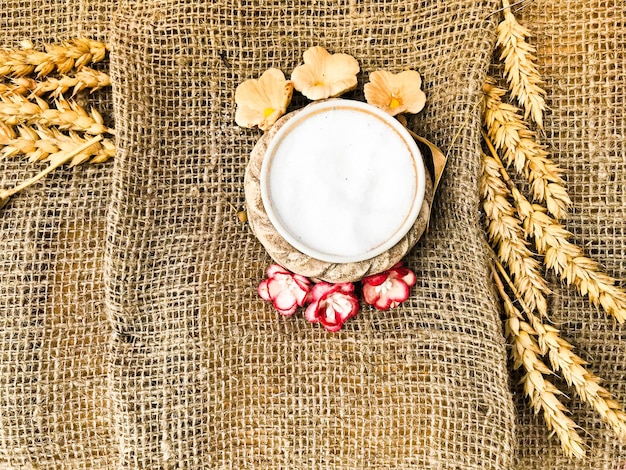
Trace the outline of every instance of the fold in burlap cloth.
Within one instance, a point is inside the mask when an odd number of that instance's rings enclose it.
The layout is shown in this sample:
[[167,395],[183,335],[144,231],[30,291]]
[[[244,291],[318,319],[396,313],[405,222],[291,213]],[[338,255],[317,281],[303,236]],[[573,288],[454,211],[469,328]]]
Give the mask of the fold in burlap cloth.
[[[498,306],[490,284],[478,204],[480,93],[493,48],[499,1],[434,1],[289,2],[284,0],[243,2],[140,1],[115,3],[92,0],[67,2],[3,2],[0,16],[2,45],[11,46],[24,37],[47,43],[82,34],[109,41],[113,94],[99,93],[98,105],[116,123],[118,152],[113,164],[66,169],[16,197],[0,217],[0,465],[4,468],[359,468],[506,469],[566,468],[556,443],[526,405],[516,384],[510,382]],[[406,259],[419,276],[411,298],[398,309],[383,313],[366,308],[338,334],[330,334],[299,317],[281,318],[255,294],[270,258],[230,208],[243,203],[243,176],[250,152],[260,133],[235,127],[233,96],[236,85],[273,65],[288,74],[301,60],[302,51],[314,44],[356,56],[362,67],[358,100],[368,72],[380,67],[394,71],[413,67],[423,74],[428,107],[408,125],[449,153],[448,167],[436,200],[430,229]],[[582,244],[618,278],[626,273],[625,234],[624,54],[624,10],[596,0],[595,9],[584,3],[542,0],[524,13],[539,35],[541,67],[547,80],[550,108],[546,136],[566,174],[574,205],[568,225]],[[626,379],[620,330],[569,290],[554,283],[553,317],[621,400],[626,402]],[[574,417],[590,431],[591,461],[567,468],[615,468],[626,453],[585,407],[573,401]],[[6,188],[37,169],[16,160],[2,163],[1,184]]]

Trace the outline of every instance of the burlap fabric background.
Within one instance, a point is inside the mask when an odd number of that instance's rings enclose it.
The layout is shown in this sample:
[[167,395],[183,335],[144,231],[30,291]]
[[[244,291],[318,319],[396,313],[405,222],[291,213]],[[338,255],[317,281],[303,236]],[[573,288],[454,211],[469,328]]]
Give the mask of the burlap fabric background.
[[[0,218],[0,466],[7,468],[356,468],[511,469],[554,468],[561,459],[556,445],[520,399],[512,400],[497,304],[489,282],[477,197],[480,92],[493,47],[497,1],[346,2],[306,1],[197,2],[154,1],[142,2],[3,2],[0,17],[3,46],[25,37],[48,42],[83,33],[109,41],[114,94],[100,96],[99,106],[114,117],[119,151],[113,164],[65,170],[14,199]],[[379,67],[397,71],[411,66],[422,71],[429,104],[411,127],[451,153],[429,231],[406,260],[419,276],[411,300],[393,312],[381,313],[366,309],[339,334],[330,334],[298,317],[282,319],[255,294],[270,258],[228,205],[242,205],[244,165],[259,133],[233,126],[235,85],[273,65],[289,73],[313,43],[354,55],[362,65],[361,86],[352,96],[359,99],[366,73]],[[564,165],[575,206],[570,224],[578,239],[617,276],[624,275],[624,148],[623,95],[623,33],[610,23],[617,7],[599,11],[571,2],[549,3],[545,0],[528,11],[528,18],[543,25],[541,41],[553,110],[547,138],[558,145],[557,159]],[[553,303],[554,314],[619,396],[625,401],[624,350],[611,324],[568,290],[559,290]],[[621,458],[611,435],[574,404],[577,419],[591,430],[593,459],[579,468],[614,468]],[[36,170],[16,162],[2,162],[1,184],[6,187]]]

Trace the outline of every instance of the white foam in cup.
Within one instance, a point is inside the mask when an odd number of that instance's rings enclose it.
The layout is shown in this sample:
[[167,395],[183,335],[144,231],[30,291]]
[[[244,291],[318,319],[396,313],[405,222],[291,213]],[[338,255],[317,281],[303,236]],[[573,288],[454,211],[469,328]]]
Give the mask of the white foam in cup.
[[271,222],[280,235],[296,249],[313,258],[323,261],[337,263],[350,263],[370,259],[391,248],[403,238],[415,222],[423,202],[425,186],[425,176],[421,153],[411,135],[395,118],[368,104],[349,100],[332,100],[309,105],[285,123],[274,136],[266,151],[261,170],[261,190],[264,207]]

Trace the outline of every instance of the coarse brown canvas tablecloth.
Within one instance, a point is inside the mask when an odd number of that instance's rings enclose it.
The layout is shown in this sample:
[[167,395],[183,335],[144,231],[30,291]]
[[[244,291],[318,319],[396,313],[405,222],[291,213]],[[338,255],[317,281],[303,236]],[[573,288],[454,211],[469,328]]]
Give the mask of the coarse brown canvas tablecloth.
[[[39,44],[84,35],[107,41],[113,88],[94,95],[95,105],[116,128],[117,155],[111,163],[62,170],[12,199],[0,219],[0,468],[61,468],[512,469],[615,469],[626,462],[626,451],[578,399],[570,402],[576,420],[587,430],[590,458],[580,464],[564,458],[540,418],[533,415],[509,369],[498,304],[489,275],[478,196],[481,88],[493,57],[499,1],[308,0],[192,1],[16,1],[4,1],[0,10],[0,47],[12,47],[26,37]],[[360,87],[349,96],[359,100],[369,72],[381,68],[395,72],[411,67],[421,72],[429,103],[408,125],[450,154],[447,170],[436,198],[430,229],[405,260],[419,278],[408,302],[386,313],[366,308],[338,334],[331,334],[298,316],[282,319],[255,294],[270,258],[230,206],[242,207],[244,169],[259,132],[235,126],[233,94],[237,84],[273,66],[289,74],[312,44],[353,55],[361,63]],[[624,95],[626,14],[620,2],[540,1],[523,10],[521,20],[537,33],[538,58],[548,93],[545,139],[564,171],[574,204],[567,225],[577,241],[615,277],[626,277]],[[626,401],[623,330],[555,279],[550,314],[619,399]],[[5,188],[37,172],[38,166],[10,159],[1,163],[0,182]]]

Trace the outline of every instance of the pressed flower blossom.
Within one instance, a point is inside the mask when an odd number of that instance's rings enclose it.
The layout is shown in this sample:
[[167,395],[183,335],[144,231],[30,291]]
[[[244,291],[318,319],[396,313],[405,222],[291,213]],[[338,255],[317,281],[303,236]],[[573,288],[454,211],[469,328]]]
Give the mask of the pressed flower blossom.
[[305,303],[308,294],[310,290],[310,282],[306,277],[289,272],[277,264],[272,264],[267,270],[268,279],[263,280],[258,287],[258,293],[262,299],[272,302],[277,311],[284,316],[292,315],[296,311],[297,307],[302,307]]
[[327,50],[319,46],[313,46],[303,53],[304,64],[295,68],[291,76],[295,89],[311,100],[319,100],[338,96],[357,87],[357,75],[360,69],[357,61],[350,55],[343,53],[330,54]]
[[327,331],[334,332],[338,332],[346,321],[357,314],[359,309],[359,303],[354,293],[354,285],[351,283],[343,283],[331,284],[324,282],[320,282],[313,287],[307,299],[310,303],[305,312],[305,318],[312,323],[320,322]]
[[263,73],[259,79],[250,79],[245,81],[238,86],[235,93],[235,100],[237,107],[235,118],[236,123],[242,127],[251,128],[257,126],[261,129],[266,131],[284,114],[291,100],[293,89],[293,83],[285,79],[283,72],[275,68],[270,68]]
[[365,85],[364,90],[365,96],[368,103],[379,108],[393,116],[403,113],[408,113],[415,114],[422,110],[426,101],[426,97],[421,88],[422,81],[420,75],[417,71],[409,70],[396,74],[386,71],[376,71],[370,74],[370,82]]
[[366,277],[362,281],[364,301],[379,310],[387,310],[406,300],[409,296],[409,288],[416,283],[416,276],[410,269],[403,267],[402,262],[399,262],[390,269],[379,274]]

